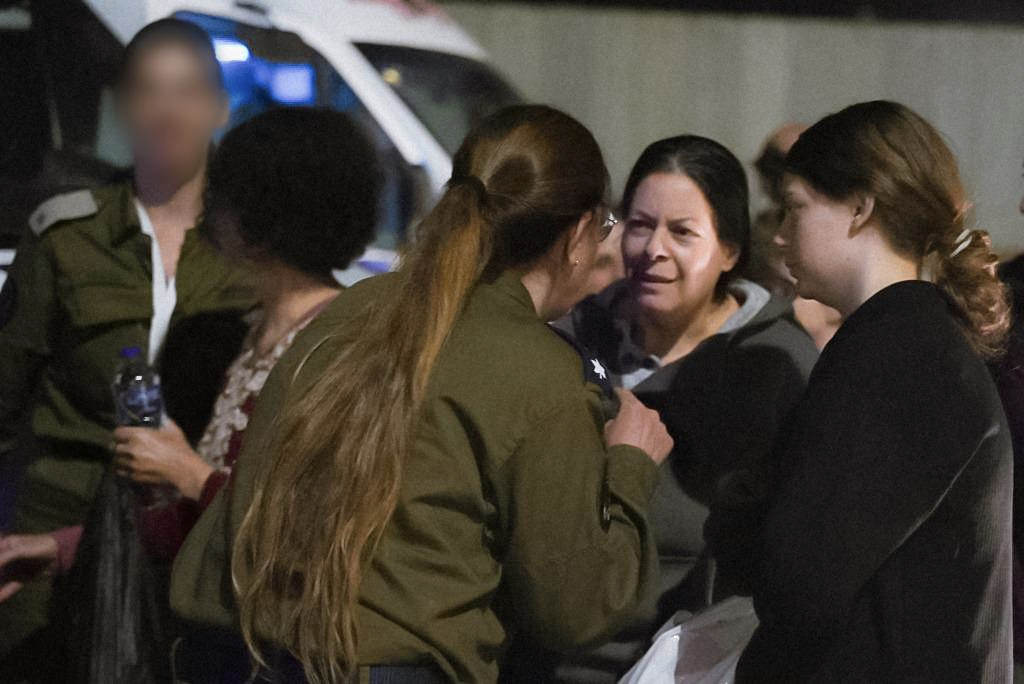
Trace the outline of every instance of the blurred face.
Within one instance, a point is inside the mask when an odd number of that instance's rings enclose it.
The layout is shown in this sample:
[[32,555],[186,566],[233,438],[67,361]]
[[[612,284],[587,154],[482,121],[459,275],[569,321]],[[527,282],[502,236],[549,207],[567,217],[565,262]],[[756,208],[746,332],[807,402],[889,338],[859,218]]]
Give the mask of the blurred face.
[[833,200],[819,192],[797,175],[786,174],[783,185],[785,215],[777,241],[782,250],[785,262],[796,283],[796,290],[800,296],[834,306],[843,300],[846,277],[855,267],[851,238],[854,209],[851,203]]
[[121,113],[132,144],[136,163],[161,173],[176,174],[192,174],[205,163],[212,137],[218,128],[226,124],[228,112],[226,100],[218,85],[212,81],[208,64],[188,47],[174,43],[158,43],[140,50],[121,90]]
[[735,248],[720,241],[715,226],[713,211],[699,187],[687,176],[675,173],[657,173],[649,176],[637,187],[629,213],[626,217],[622,245],[625,269],[635,301],[642,312],[659,317],[689,318],[714,301],[716,287],[723,274],[735,267],[739,254]]

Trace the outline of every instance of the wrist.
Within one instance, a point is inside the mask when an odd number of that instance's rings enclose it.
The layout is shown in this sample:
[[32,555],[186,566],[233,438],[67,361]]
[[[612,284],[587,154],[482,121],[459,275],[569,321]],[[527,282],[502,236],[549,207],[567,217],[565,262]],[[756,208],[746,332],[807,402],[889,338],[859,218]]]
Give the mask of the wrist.
[[184,497],[195,501],[199,499],[202,493],[204,487],[210,475],[214,472],[214,468],[208,464],[196,455],[193,455],[188,467],[185,470],[183,480],[179,485],[179,490]]
[[61,568],[61,546],[60,541],[56,535],[52,533],[44,536],[43,541],[44,552],[41,560],[46,563],[46,572],[53,574],[59,572]]
[[50,570],[59,573],[67,573],[73,565],[77,554],[77,550],[83,533],[83,526],[66,527],[56,530],[49,535],[54,543],[52,550],[53,555]]

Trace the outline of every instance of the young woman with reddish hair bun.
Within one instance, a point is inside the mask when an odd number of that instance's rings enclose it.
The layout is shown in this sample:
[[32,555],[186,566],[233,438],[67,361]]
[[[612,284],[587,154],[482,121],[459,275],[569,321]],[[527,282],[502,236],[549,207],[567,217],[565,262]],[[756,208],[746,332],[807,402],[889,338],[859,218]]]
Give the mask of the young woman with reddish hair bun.
[[839,309],[845,321],[820,358],[777,454],[781,469],[756,542],[751,580],[760,626],[739,664],[737,682],[1006,682],[1011,680],[1010,570],[1011,566],[1012,452],[1005,416],[985,362],[1001,353],[1009,322],[1008,306],[986,233],[969,228],[967,199],[954,156],[936,129],[904,105],[881,101],[855,105],[821,120],[802,135],[787,157],[782,248],[800,294]]

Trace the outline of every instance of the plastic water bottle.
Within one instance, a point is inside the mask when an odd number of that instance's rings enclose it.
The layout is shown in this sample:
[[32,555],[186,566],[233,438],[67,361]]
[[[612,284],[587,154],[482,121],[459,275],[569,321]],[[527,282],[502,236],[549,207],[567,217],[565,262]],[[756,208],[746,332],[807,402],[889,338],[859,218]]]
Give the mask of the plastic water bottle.
[[121,361],[116,372],[113,383],[113,392],[115,403],[117,424],[121,426],[146,427],[157,428],[161,425],[164,408],[159,376],[153,368],[144,360],[139,347],[126,347],[120,351]]

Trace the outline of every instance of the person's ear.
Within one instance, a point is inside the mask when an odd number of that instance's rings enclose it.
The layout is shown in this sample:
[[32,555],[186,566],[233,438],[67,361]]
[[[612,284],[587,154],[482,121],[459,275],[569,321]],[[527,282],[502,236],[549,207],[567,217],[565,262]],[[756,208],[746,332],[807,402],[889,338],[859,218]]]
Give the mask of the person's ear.
[[720,242],[720,246],[723,256],[723,273],[732,271],[738,263],[741,255],[741,250],[739,246],[733,243]]
[[587,240],[591,238],[591,225],[594,220],[596,214],[592,211],[588,211],[581,216],[574,226],[570,228],[565,245],[566,249],[566,258],[571,265],[579,265],[581,256],[584,253]]
[[856,234],[871,220],[875,204],[875,198],[871,195],[858,195],[853,197],[853,218],[851,224],[851,234]]

